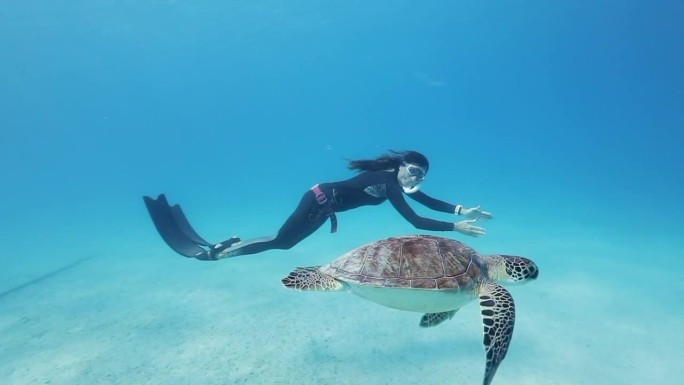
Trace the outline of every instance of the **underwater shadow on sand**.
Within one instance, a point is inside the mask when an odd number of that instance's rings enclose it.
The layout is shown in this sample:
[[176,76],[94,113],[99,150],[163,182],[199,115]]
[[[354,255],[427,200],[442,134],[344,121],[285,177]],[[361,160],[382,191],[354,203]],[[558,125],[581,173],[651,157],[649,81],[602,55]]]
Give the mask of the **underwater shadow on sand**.
[[75,267],[88,260],[95,258],[95,256],[89,256],[77,260],[71,263],[54,270],[23,283],[13,287],[0,293],[0,300],[8,296],[21,290],[29,287],[43,282],[49,279],[67,271]]

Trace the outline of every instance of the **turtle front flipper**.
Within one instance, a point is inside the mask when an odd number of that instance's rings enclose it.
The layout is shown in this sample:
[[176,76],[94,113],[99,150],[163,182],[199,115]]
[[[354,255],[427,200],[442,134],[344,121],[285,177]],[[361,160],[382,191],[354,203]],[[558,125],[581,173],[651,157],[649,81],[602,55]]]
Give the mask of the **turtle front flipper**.
[[420,323],[420,327],[430,327],[438,325],[443,322],[447,320],[452,318],[457,311],[456,309],[451,311],[435,313],[427,313],[422,316]]
[[483,385],[489,385],[493,378],[499,365],[506,355],[511,339],[514,327],[515,319],[515,307],[513,299],[509,292],[500,285],[486,281],[480,283],[479,292],[479,299],[484,330],[484,337],[483,342],[486,355],[486,365]]
[[323,273],[316,267],[300,267],[281,280],[285,287],[300,290],[334,291],[342,290],[344,286],[340,281],[328,275]]

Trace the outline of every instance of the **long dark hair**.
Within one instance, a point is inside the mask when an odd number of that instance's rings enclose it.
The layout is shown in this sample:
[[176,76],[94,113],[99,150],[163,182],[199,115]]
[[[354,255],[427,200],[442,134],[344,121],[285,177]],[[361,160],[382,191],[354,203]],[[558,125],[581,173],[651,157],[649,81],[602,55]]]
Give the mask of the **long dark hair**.
[[404,162],[415,164],[425,168],[426,172],[429,168],[429,163],[427,157],[416,151],[399,151],[389,150],[389,154],[384,154],[373,159],[352,160],[348,160],[348,169],[358,171],[356,172],[385,170],[390,169],[397,169]]

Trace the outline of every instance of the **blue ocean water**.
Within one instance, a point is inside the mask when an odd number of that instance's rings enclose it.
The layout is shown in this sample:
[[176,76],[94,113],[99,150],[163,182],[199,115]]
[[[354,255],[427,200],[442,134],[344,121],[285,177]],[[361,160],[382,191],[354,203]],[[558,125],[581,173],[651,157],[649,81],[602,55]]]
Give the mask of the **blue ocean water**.
[[[610,384],[673,383],[682,378],[678,303],[682,296],[684,189],[684,98],[681,2],[602,1],[508,2],[324,1],[41,1],[27,0],[0,4],[0,179],[3,185],[0,206],[0,384],[229,384],[372,384],[441,382],[480,383],[484,364],[477,306],[471,303],[447,324],[426,331],[417,327],[418,315],[383,308],[348,294],[289,292],[279,282],[293,267],[321,264],[354,247],[387,236],[418,232],[387,204],[340,214],[340,232],[330,236],[325,227],[292,249],[213,263],[186,260],[169,250],[154,230],[140,197],[163,192],[182,206],[198,232],[214,242],[235,234],[246,238],[273,234],[313,183],[347,179],[346,159],[375,157],[390,149],[422,151],[432,164],[422,191],[449,202],[481,206],[495,215],[481,240],[449,233],[484,253],[522,254],[537,261],[542,271],[536,283],[510,289],[518,303],[516,335],[493,384]],[[419,214],[444,221],[455,218],[414,206]]]

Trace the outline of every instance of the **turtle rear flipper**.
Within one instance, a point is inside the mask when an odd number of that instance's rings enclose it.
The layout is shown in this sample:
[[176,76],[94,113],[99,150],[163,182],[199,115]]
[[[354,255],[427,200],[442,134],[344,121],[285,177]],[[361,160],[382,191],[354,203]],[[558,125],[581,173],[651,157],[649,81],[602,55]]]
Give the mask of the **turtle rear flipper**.
[[452,318],[457,311],[456,309],[451,311],[436,313],[427,313],[422,316],[420,323],[420,327],[430,327],[438,325],[443,322]]
[[500,285],[486,281],[480,283],[479,294],[479,298],[484,331],[484,336],[483,343],[486,355],[486,365],[483,385],[489,385],[493,378],[499,365],[506,355],[511,339],[514,327],[515,319],[515,307],[513,299],[509,292]]
[[330,276],[319,271],[318,267],[300,267],[291,272],[288,276],[282,279],[283,285],[288,288],[299,290],[335,291],[342,290],[344,286],[340,281]]

